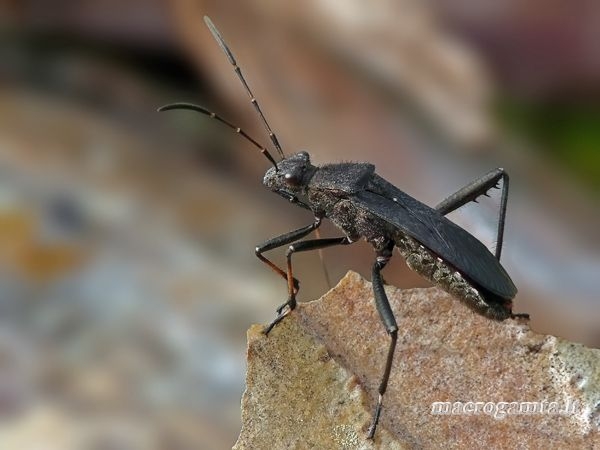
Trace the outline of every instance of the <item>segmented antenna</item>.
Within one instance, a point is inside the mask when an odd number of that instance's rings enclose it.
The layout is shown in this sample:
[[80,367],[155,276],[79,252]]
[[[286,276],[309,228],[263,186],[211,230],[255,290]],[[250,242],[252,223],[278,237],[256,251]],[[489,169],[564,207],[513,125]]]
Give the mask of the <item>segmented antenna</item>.
[[249,96],[255,109],[261,118],[264,125],[274,146],[282,159],[286,158],[275,134],[270,127],[258,103],[244,77],[231,51],[218,30],[208,16],[204,16],[204,20],[208,28],[234,68],[236,74],[240,80]]
[[265,147],[260,144],[243,130],[215,113],[199,105],[188,103],[180,103],[174,103],[162,106],[157,110],[160,112],[179,109],[196,111],[206,115],[213,119],[215,119],[229,127],[245,138],[258,148],[265,157],[272,163],[277,171],[277,163]]

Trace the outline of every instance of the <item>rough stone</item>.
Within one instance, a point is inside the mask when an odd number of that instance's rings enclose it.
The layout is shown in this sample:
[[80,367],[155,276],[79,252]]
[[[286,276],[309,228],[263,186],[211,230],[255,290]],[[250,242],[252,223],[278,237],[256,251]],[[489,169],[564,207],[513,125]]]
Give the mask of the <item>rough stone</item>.
[[[524,319],[495,322],[477,315],[447,294],[435,288],[402,290],[388,285],[386,289],[400,328],[394,363],[380,422],[374,441],[366,441],[366,433],[377,396],[377,389],[385,361],[388,339],[376,312],[370,283],[350,271],[337,286],[318,300],[302,304],[266,337],[257,324],[249,330],[247,388],[242,401],[242,430],[234,450],[256,449],[485,448],[600,448],[600,350],[587,348],[552,336],[535,334]],[[448,414],[432,414],[433,402],[448,402]],[[464,413],[458,415],[455,402],[461,402]],[[511,402],[540,402],[517,405]]]

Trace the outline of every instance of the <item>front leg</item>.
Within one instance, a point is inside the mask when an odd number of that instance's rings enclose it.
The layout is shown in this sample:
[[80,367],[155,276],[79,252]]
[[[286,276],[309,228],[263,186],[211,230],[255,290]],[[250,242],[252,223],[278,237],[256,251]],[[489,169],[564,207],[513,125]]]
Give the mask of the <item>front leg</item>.
[[[287,245],[304,237],[318,228],[321,224],[321,218],[315,217],[314,223],[296,230],[274,237],[259,245],[255,249],[255,254],[259,259],[287,281],[289,286],[288,274],[284,270],[280,268],[267,258],[263,256],[264,252]],[[299,288],[299,284],[297,279],[292,278],[291,282],[296,294]]]
[[287,264],[287,268],[286,277],[288,281],[288,300],[277,309],[278,316],[265,328],[264,333],[268,334],[276,324],[280,322],[286,315],[296,307],[296,295],[299,289],[294,285],[294,280],[292,266],[292,255],[296,252],[301,252],[320,249],[336,245],[347,245],[353,242],[347,237],[339,237],[337,238],[330,238],[316,239],[297,242],[290,245],[286,252]]

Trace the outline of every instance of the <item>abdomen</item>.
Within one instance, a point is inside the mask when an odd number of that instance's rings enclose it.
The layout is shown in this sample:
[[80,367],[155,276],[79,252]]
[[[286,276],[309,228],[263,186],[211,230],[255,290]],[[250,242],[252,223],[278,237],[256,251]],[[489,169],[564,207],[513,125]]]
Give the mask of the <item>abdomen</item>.
[[410,268],[464,303],[479,314],[495,320],[503,320],[511,317],[510,303],[486,293],[481,289],[477,288],[457,270],[449,265],[414,239],[398,231],[395,241],[399,251],[406,261]]

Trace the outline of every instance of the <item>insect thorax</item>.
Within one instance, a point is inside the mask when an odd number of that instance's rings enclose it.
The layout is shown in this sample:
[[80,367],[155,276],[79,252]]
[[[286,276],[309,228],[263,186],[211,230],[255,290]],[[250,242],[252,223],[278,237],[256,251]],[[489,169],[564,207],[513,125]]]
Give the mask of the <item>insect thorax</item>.
[[405,259],[409,267],[461,301],[469,307],[480,314],[493,319],[502,320],[510,317],[510,307],[498,302],[486,300],[481,292],[477,289],[456,270],[445,262],[414,239],[398,231],[395,241],[400,253]]

